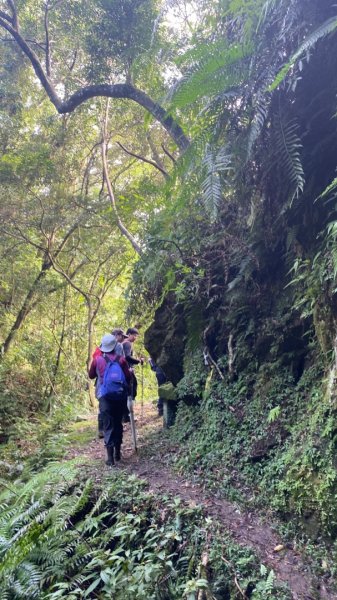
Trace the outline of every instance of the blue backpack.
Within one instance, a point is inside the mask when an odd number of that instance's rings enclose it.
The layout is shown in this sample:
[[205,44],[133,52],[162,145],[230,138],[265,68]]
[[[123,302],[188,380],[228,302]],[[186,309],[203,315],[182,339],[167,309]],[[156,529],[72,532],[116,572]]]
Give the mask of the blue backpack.
[[100,397],[113,394],[120,394],[126,391],[126,380],[125,375],[117,359],[112,361],[104,355],[107,365],[105,369],[102,383],[100,389]]

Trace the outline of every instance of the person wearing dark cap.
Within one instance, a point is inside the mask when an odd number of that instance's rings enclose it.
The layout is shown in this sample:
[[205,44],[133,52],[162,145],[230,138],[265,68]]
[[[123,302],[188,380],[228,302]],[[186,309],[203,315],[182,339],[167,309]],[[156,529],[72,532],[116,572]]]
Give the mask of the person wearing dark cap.
[[97,395],[99,402],[100,414],[102,418],[103,426],[104,442],[107,452],[107,459],[106,464],[110,466],[114,465],[115,460],[120,460],[121,456],[121,447],[123,436],[123,430],[122,419],[125,409],[127,398],[130,392],[131,373],[125,358],[116,354],[117,338],[111,334],[105,334],[102,339],[99,347],[101,354],[93,358],[88,372],[90,380],[97,378]]
[[123,356],[124,356],[124,352],[123,343],[126,339],[128,337],[121,328],[116,328],[111,331],[111,334],[115,336],[117,340],[117,343],[115,351],[118,355]]
[[137,379],[132,368],[136,365],[145,363],[142,357],[138,359],[133,356],[133,344],[137,338],[139,334],[138,330],[133,327],[129,327],[126,332],[127,338],[124,340],[123,345],[124,355],[129,366],[132,370],[132,378],[131,387],[132,385],[131,396],[136,399],[137,391]]

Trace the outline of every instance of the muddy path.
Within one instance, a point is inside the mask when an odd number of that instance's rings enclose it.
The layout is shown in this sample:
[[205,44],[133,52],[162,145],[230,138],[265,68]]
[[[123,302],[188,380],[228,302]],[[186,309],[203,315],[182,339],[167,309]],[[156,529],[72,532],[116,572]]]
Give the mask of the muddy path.
[[[203,506],[203,518],[210,517],[224,528],[239,545],[252,548],[264,565],[274,570],[277,580],[288,585],[294,600],[337,600],[337,591],[328,588],[323,579],[319,580],[313,576],[310,565],[291,544],[283,542],[273,523],[262,515],[242,509],[235,503],[216,498],[205,488],[188,478],[173,472],[167,465],[167,446],[161,448],[159,444],[150,444],[149,433],[161,429],[162,423],[151,406],[145,404],[143,408],[136,406],[136,413],[138,440],[138,453],[134,452],[131,441],[131,433],[129,424],[125,425],[124,440],[122,450],[123,458],[116,468],[135,474],[140,478],[146,481],[149,491],[158,494],[164,494],[179,498],[189,506]],[[95,419],[92,423],[94,439],[83,448],[73,448],[68,457],[83,456],[100,461],[104,466],[105,452],[102,440],[96,440]],[[99,462],[95,478],[100,479],[101,468]]]

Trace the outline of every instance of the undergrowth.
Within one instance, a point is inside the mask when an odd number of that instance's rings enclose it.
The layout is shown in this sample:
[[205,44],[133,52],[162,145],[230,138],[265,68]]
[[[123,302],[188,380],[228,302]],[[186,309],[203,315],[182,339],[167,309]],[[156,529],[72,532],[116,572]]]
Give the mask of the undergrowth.
[[8,432],[8,441],[0,445],[0,478],[7,480],[16,480],[19,476],[22,481],[27,481],[35,473],[42,469],[52,460],[62,459],[66,448],[70,445],[78,442],[83,443],[92,439],[92,429],[84,419],[86,414],[79,418],[77,408],[67,404],[60,407],[48,416],[39,414],[29,420],[25,418],[17,418],[16,423],[12,425]]
[[242,596],[237,585],[255,600],[269,598],[285,599],[289,597],[281,588],[276,591],[273,572],[260,565],[250,550],[237,546],[217,530],[216,524],[204,517],[200,508],[184,506],[178,499],[159,498],[145,491],[143,482],[120,471],[104,474],[99,487],[90,476],[90,466],[80,467],[75,460],[63,463],[50,463],[43,471],[36,474],[26,483],[5,483],[0,498],[1,509],[0,528],[0,587],[2,600],[18,600],[24,598],[66,599],[93,598],[122,600],[194,600],[201,598],[219,600],[233,600]]
[[283,527],[284,533],[302,540],[306,539],[311,555],[317,550],[319,575],[336,575],[335,558],[327,559],[327,552],[334,558],[337,552],[337,510],[336,506],[337,488],[336,448],[337,438],[337,414],[334,403],[326,393],[327,385],[323,378],[319,364],[307,368],[300,379],[296,382],[287,368],[281,368],[278,363],[268,363],[255,374],[248,368],[233,382],[224,382],[213,376],[198,404],[178,403],[176,422],[170,433],[171,440],[177,446],[173,461],[180,472],[193,472],[194,478],[205,483],[216,494],[245,504],[263,513],[274,512],[288,524]]

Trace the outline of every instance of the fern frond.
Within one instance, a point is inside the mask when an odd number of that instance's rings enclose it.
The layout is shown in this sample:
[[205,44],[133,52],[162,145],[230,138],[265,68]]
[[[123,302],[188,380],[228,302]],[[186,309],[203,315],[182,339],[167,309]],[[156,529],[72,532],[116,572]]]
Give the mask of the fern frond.
[[302,147],[301,141],[297,133],[298,127],[297,122],[293,120],[286,124],[282,124],[282,119],[280,118],[276,127],[276,136],[277,146],[276,150],[278,154],[278,158],[281,168],[283,168],[288,178],[290,187],[291,202],[303,192],[305,181],[304,173],[300,155],[300,151]]
[[209,48],[207,54],[191,66],[189,71],[183,78],[178,85],[172,101],[172,108],[182,108],[187,106],[204,97],[209,97],[222,92],[240,84],[244,81],[245,74],[242,69],[242,61],[250,54],[250,49],[246,47],[234,46],[230,48],[226,48],[221,51]]
[[210,146],[207,145],[204,160],[204,165],[205,175],[202,184],[202,188],[204,204],[212,222],[216,220],[220,203],[223,195],[223,183],[221,179],[221,173],[228,172],[231,168],[231,157],[226,146],[221,148],[219,152],[214,151]]
[[337,17],[335,16],[326,21],[307,37],[297,50],[291,57],[289,61],[283,66],[270,86],[269,91],[275,90],[285,78],[288,73],[298,60],[313,48],[319,40],[333,32],[337,27]]
[[316,200],[328,198],[331,193],[331,199],[335,199],[337,194],[336,190],[337,186],[337,177],[333,179],[333,180],[324,190],[316,199]]
[[278,2],[278,0],[266,0],[266,1],[261,10],[260,16],[257,27],[257,31],[259,30],[262,25],[266,20],[271,11],[273,10]]
[[266,121],[268,115],[270,99],[270,95],[259,91],[255,97],[254,106],[254,116],[252,120],[248,137],[247,148],[247,155],[246,160],[249,161],[255,143],[260,135]]

